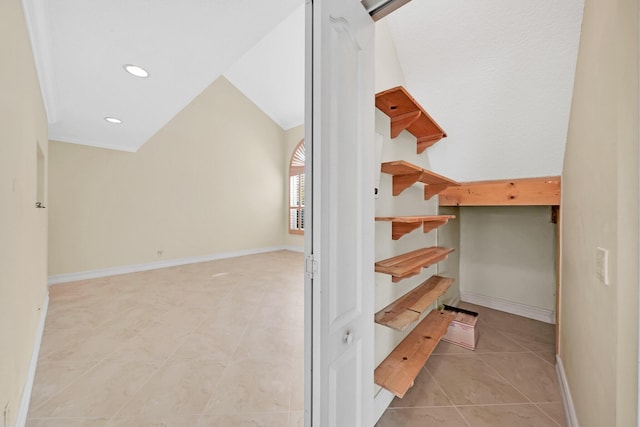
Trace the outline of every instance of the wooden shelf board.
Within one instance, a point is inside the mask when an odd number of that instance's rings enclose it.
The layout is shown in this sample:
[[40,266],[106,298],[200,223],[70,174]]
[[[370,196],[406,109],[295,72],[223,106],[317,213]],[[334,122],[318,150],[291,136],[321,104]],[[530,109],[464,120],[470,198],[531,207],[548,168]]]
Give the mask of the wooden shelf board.
[[459,186],[447,188],[440,193],[439,200],[439,206],[489,206],[556,205],[560,205],[561,199],[561,176],[550,177],[530,178],[505,180],[481,181],[463,183]]
[[429,199],[426,196],[428,187],[430,192],[437,191],[433,194],[436,194],[451,186],[460,186],[458,182],[410,163],[403,160],[387,162],[381,163],[381,172],[393,175],[393,196],[398,195],[407,188],[418,182],[425,184],[425,199]]
[[423,232],[426,233],[434,229],[447,223],[449,219],[455,218],[455,215],[436,215],[434,216],[406,216],[384,217],[376,217],[375,221],[388,221],[392,222],[392,239],[397,240],[406,234],[422,226],[423,228]]
[[419,373],[450,324],[454,317],[454,313],[443,311],[431,311],[413,330],[387,357],[374,371],[374,382],[393,393],[401,399],[413,384],[415,379]]
[[441,296],[445,294],[455,279],[434,275],[415,288],[375,314],[375,322],[403,332],[411,324],[417,321],[422,313]]
[[397,282],[401,280],[415,275],[420,273],[422,269],[445,259],[455,249],[440,247],[429,247],[420,249],[393,257],[388,259],[379,261],[375,263],[375,271],[381,273],[390,274],[392,277],[392,282]]
[[417,138],[417,154],[422,153],[427,147],[432,145],[441,139],[447,136],[445,132],[425,110],[420,105],[402,86],[399,86],[376,94],[376,107],[390,117],[391,121],[391,137],[395,138],[405,129]]

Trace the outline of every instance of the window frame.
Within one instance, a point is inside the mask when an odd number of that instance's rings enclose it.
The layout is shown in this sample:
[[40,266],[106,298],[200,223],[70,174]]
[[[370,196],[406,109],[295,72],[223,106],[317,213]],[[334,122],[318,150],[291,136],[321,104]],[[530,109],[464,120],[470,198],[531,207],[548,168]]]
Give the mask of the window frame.
[[[305,149],[304,138],[296,146],[292,153],[289,164],[288,204],[287,214],[288,230],[290,234],[304,235],[304,196],[305,176],[304,163]],[[297,181],[297,187],[295,194],[292,187],[294,184],[292,177],[301,176]],[[296,220],[296,228],[292,227],[292,213],[297,211]],[[293,204],[291,200],[297,200],[297,204]],[[303,223],[300,229],[300,223]]]

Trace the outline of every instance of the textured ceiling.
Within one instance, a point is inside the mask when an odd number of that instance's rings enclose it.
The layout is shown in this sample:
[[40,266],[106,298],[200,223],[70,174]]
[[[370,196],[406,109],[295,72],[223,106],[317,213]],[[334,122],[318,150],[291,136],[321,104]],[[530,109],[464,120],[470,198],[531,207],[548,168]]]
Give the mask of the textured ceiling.
[[[60,0],[50,1],[24,0],[49,121],[50,139],[131,151],[135,151],[176,114],[301,4],[303,0],[279,0],[275,2],[248,0],[108,0]],[[151,74],[147,79],[136,78],[123,71],[123,65],[132,63],[146,68]],[[103,120],[106,115],[122,119],[123,124],[113,125]]]
[[409,91],[447,132],[448,137],[428,150],[433,170],[462,181],[557,175],[561,174],[569,116],[584,0],[414,0],[387,18],[390,30]]

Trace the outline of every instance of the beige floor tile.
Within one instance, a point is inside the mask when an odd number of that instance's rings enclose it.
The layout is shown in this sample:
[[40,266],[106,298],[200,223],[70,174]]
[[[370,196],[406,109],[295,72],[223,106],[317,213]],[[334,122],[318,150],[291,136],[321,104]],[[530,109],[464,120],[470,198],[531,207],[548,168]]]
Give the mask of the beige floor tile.
[[512,339],[530,351],[549,351],[553,349],[555,345],[555,334],[553,330],[548,328],[534,328],[531,330],[523,330],[512,332],[502,332],[508,337]]
[[290,411],[304,411],[304,358],[303,354],[296,354],[294,356],[292,374],[292,382],[290,398]]
[[563,427],[567,427],[567,419],[563,403],[539,403],[535,405],[539,407],[539,408],[553,419],[559,426]]
[[156,323],[139,332],[115,348],[113,352],[108,355],[108,359],[127,360],[147,360],[160,362],[164,361],[174,354],[179,347],[187,338],[189,334],[187,331],[162,324]]
[[204,359],[180,360],[171,359],[154,374],[117,414],[116,417],[131,417],[138,416],[165,419],[169,417],[180,417],[190,415],[201,414],[210,398],[213,390],[220,379],[225,366],[218,362]]
[[174,359],[193,359],[205,356],[209,359],[217,361],[226,365],[231,359],[239,345],[246,328],[243,324],[237,324],[226,328],[220,325],[215,328],[211,328],[203,327],[199,330],[193,332],[184,339],[172,357]]
[[289,422],[288,426],[291,427],[304,427],[304,412],[290,412],[289,417]]
[[248,412],[289,412],[290,394],[292,382],[292,361],[284,362],[276,360],[259,360],[245,359],[243,360],[235,361],[228,365],[205,410],[206,414],[223,414],[227,413],[234,414]]
[[235,360],[241,359],[276,360],[292,360],[296,345],[300,345],[296,332],[290,329],[284,329],[277,327],[262,326],[262,327],[255,326],[247,328],[233,356]]
[[132,337],[137,333],[133,330],[114,330],[99,328],[87,328],[83,327],[76,329],[49,329],[45,328],[41,350],[41,360],[56,361],[95,361],[104,359],[107,356],[121,343]]
[[554,366],[556,365],[556,356],[555,351],[546,351],[542,352],[535,352],[536,355],[549,363]]
[[77,379],[90,368],[96,364],[96,362],[48,362],[44,361],[38,363],[30,403],[30,409],[34,410],[40,407],[43,403]]
[[90,419],[88,418],[41,418],[37,419],[28,419],[25,427],[105,427],[109,419],[103,418]]
[[288,302],[281,300],[279,305],[267,305],[259,307],[254,314],[251,324],[255,326],[265,325],[269,325],[280,328],[287,329],[296,329],[302,327],[304,320],[304,308],[298,304],[304,297],[293,297],[289,296],[292,301]]
[[212,415],[208,414],[201,417],[195,427],[213,427],[217,426],[250,427],[285,427],[288,423],[289,414],[286,412],[282,413],[250,413],[230,414]]
[[97,327],[106,321],[114,317],[115,314],[109,314],[101,313],[95,310],[84,308],[70,308],[59,312],[54,315],[47,316],[46,327],[50,329],[74,329],[78,327],[78,325],[83,325],[88,328],[95,328]]
[[119,408],[131,398],[134,394],[150,377],[153,372],[159,367],[153,363],[137,361],[104,361],[99,364],[84,374],[68,387],[57,394],[31,413],[34,418],[47,417],[70,417],[87,418],[110,417],[114,415]]
[[456,405],[514,403],[525,402],[529,401],[524,396],[508,383],[476,355],[433,355],[428,361],[426,367],[452,402]]
[[478,326],[479,336],[475,350],[470,350],[457,345],[442,341],[438,345],[434,351],[434,354],[464,354],[502,352],[519,352],[526,351],[526,349],[502,333],[490,327],[486,327]]
[[469,407],[460,407],[458,408],[471,427],[556,427],[558,425],[533,404],[520,404],[518,405],[475,406]]
[[533,402],[560,402],[561,398],[555,370],[555,367],[535,355],[531,353],[493,353],[480,355],[483,361],[495,369],[515,387]]
[[425,427],[429,426],[448,427],[469,427],[454,407],[441,407],[439,408],[398,408],[388,409],[383,415],[376,425],[376,427]]
[[196,425],[199,415],[167,415],[163,417],[153,415],[151,416],[129,417],[119,417],[111,419],[104,427],[191,427]]
[[402,399],[395,397],[390,406],[393,407],[425,407],[452,406],[451,402],[446,396],[440,387],[429,373],[424,368],[416,378],[414,384],[405,395]]

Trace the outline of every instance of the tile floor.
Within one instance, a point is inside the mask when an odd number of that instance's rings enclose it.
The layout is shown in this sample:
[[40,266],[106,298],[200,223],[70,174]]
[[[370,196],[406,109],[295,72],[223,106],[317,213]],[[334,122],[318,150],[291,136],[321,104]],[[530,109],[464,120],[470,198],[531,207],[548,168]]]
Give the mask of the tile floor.
[[[27,424],[28,427],[188,427],[230,426],[289,427],[303,426],[303,268],[301,253],[275,252],[53,286]],[[527,427],[566,426],[553,363],[554,326],[480,307],[465,305],[481,313],[479,323],[481,336],[475,352],[442,342],[404,399],[395,400],[379,422],[378,427],[438,426],[443,427]]]
[[58,285],[50,288],[50,300],[28,419],[27,427],[265,426],[290,427],[303,425],[303,254],[283,251]]
[[555,370],[554,341],[554,326],[529,319],[462,302],[459,306],[480,312],[478,324],[480,335],[476,350],[472,351],[444,342],[440,343],[416,380],[414,385],[402,399],[395,399],[378,423],[377,427],[415,427],[419,426],[458,427],[555,427],[567,425]]

